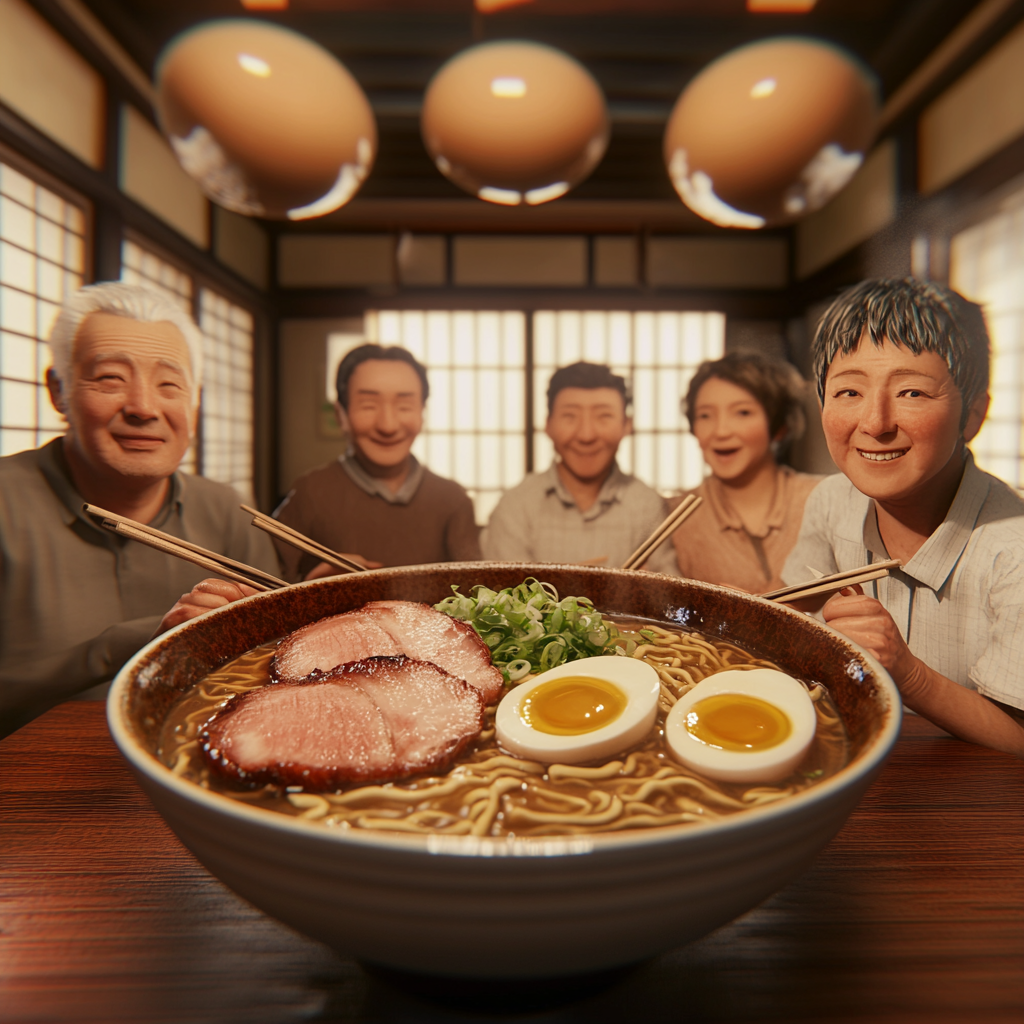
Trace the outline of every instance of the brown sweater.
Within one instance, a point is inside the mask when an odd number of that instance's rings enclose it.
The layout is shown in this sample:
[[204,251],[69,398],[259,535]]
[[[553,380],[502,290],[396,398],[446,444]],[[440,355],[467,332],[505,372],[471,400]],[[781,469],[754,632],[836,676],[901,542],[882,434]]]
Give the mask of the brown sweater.
[[739,518],[729,505],[723,485],[712,475],[690,493],[700,495],[704,500],[701,506],[676,532],[673,537],[680,573],[687,578],[740,588],[750,593],[761,593],[784,586],[780,575],[784,564],[798,537],[805,503],[810,493],[824,477],[799,473],[788,467],[781,467],[777,492],[767,518],[766,531],[763,536],[755,536],[747,532]]
[[[391,504],[380,496],[367,494],[350,477],[338,461],[333,461],[302,476],[275,514],[280,521],[337,552],[356,555],[391,566],[481,559],[478,535],[471,499],[461,486],[424,468],[422,481],[408,504]],[[317,564],[317,560],[275,540],[288,581],[300,580]]]

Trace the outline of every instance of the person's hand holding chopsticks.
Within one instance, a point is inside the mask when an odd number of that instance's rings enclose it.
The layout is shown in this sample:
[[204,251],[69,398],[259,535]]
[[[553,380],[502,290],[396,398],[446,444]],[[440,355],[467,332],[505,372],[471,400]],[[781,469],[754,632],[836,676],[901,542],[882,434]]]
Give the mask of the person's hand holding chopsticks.
[[214,609],[260,592],[256,589],[240,583],[211,578],[203,580],[194,586],[191,591],[183,595],[163,617],[154,637],[182,623]]
[[860,586],[851,586],[830,597],[822,609],[823,618],[827,624],[867,650],[897,679],[909,678],[915,668],[917,660],[908,647],[890,614],[878,600],[865,594]]

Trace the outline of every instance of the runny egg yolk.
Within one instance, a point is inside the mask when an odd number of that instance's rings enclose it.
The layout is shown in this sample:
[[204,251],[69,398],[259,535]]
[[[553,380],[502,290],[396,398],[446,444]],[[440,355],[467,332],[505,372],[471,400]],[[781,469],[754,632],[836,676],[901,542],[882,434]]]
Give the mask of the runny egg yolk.
[[537,731],[555,735],[579,735],[594,731],[617,719],[626,708],[628,701],[626,694],[618,687],[607,681],[591,677],[570,676],[559,678],[537,686],[523,700],[519,709],[519,715],[524,724]]
[[724,693],[711,696],[697,702],[687,711],[686,728],[691,735],[709,745],[726,750],[746,752],[762,751],[778,745],[788,738],[792,730],[791,720],[781,709],[761,699],[744,694]]

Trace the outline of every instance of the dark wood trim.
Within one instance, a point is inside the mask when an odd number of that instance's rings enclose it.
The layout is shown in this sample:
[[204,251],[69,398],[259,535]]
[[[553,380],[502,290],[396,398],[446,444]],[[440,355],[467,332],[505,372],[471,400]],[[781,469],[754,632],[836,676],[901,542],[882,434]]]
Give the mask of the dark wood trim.
[[809,277],[792,285],[789,291],[790,303],[794,313],[833,295],[841,289],[868,276],[899,276],[910,274],[911,243],[914,237],[923,234],[939,247],[937,257],[932,263],[929,276],[942,282],[948,276],[948,261],[941,256],[954,235],[984,219],[996,210],[1007,192],[1024,186],[1024,139],[1023,135],[939,192],[928,196],[905,192],[900,193],[898,214],[892,224]]
[[[930,104],[1001,41],[1024,17],[1024,0],[1018,0],[1012,4],[997,18],[939,74],[920,93],[886,128],[887,132],[900,131],[909,126],[915,128],[919,117],[925,109]],[[903,77],[909,78],[912,71]]]
[[105,173],[90,168],[40,132],[8,108],[0,104],[0,142],[49,178],[64,184],[89,199],[97,210],[101,207],[118,216],[126,227],[131,228],[161,247],[182,263],[239,302],[272,315],[273,308],[268,294],[257,289],[220,263],[208,252],[198,248],[157,217],[122,193]]
[[548,310],[557,309],[646,311],[672,310],[685,311],[721,311],[730,316],[747,319],[781,319],[788,315],[792,304],[785,291],[678,290],[645,288],[623,289],[542,289],[434,288],[382,289],[282,289],[277,294],[280,319],[322,318],[360,316],[367,310],[383,308],[400,309]]

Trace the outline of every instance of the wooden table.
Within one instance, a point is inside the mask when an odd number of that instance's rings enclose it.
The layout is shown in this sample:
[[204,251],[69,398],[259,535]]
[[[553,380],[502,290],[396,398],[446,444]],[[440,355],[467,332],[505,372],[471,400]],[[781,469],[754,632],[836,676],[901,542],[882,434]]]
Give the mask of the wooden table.
[[81,701],[58,707],[0,743],[0,1022],[196,1022],[425,1021],[529,1020],[557,1024],[629,1021],[798,1021],[1015,1022],[1024,1021],[1024,762],[954,740],[919,719],[909,719],[888,765],[841,833],[803,876],[746,916],[703,939],[630,971],[530,993],[494,991],[500,1015],[481,1009],[480,991],[443,988],[425,993],[405,979],[366,970],[263,916],[220,885],[183,849],[141,793],[108,735],[101,704]]

